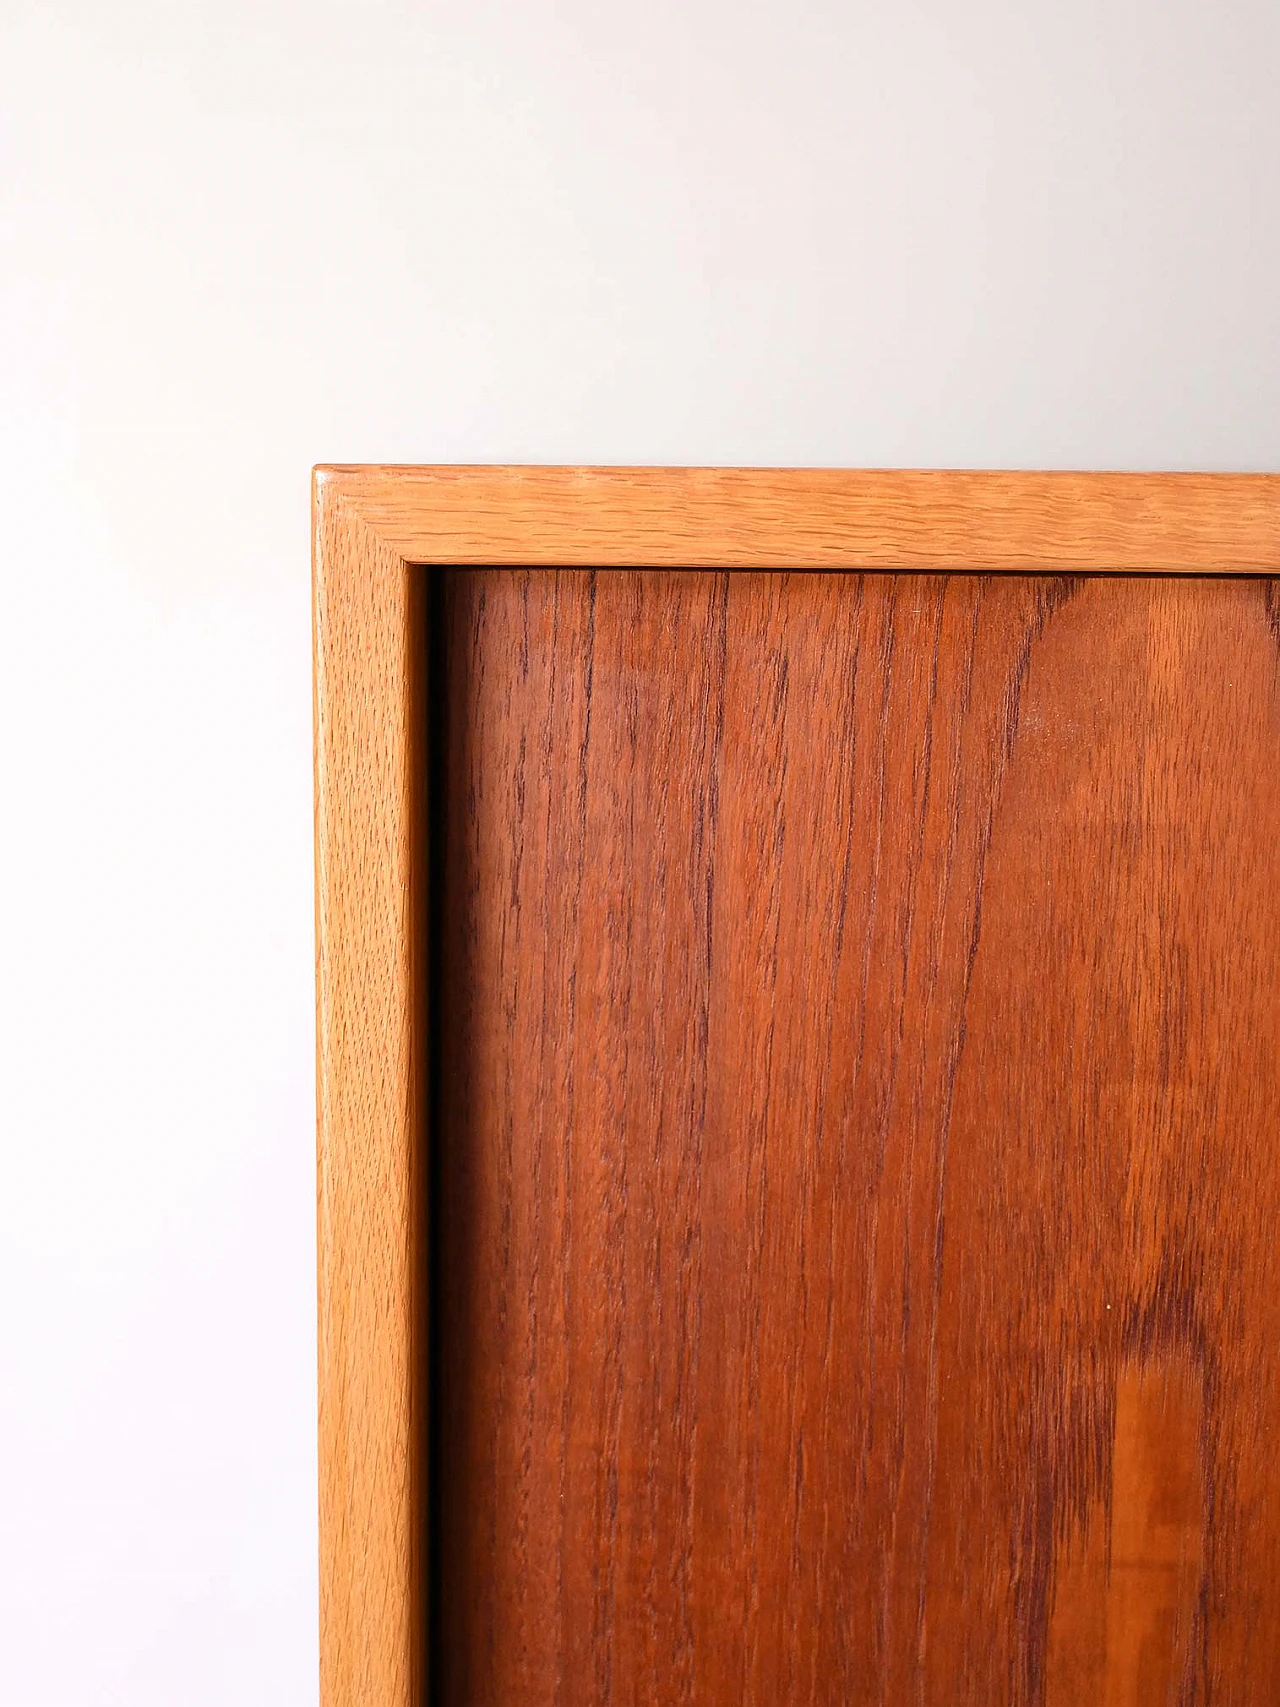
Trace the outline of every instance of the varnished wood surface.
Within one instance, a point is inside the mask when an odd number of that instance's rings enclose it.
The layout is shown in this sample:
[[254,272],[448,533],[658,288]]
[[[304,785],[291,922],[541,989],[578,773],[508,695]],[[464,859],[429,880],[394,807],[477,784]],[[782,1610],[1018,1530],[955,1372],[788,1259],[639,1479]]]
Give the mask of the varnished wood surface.
[[[423,1162],[424,932],[417,899],[427,855],[420,819],[425,758],[418,609],[425,563],[679,564],[992,569],[1121,569],[1263,574],[1279,568],[1280,481],[1274,476],[865,473],[850,471],[364,467],[316,470],[315,491],[318,1064],[320,1347],[321,1687],[324,1707],[416,1707],[421,1699],[426,1576],[422,1554],[427,1426],[421,1370],[426,1346]],[[1125,1437],[1142,1449],[1157,1411],[1140,1403]],[[1051,1648],[1060,1653],[1069,1624],[1058,1618]],[[1096,1594],[1082,1629],[1100,1628]]]
[[317,507],[315,544],[315,680],[319,1345],[320,1678],[323,1707],[421,1707],[424,1503],[423,1494],[425,1311],[421,1127],[424,1032],[420,956],[425,947],[414,878],[424,859],[415,764],[425,747],[421,722],[421,586],[394,550],[342,506]]
[[[439,1109],[437,1677],[447,1707],[540,1707],[544,1703],[1218,1704],[1280,1701],[1280,1298],[1275,1229],[1280,1225],[1280,595],[1267,580],[491,571],[446,576],[442,683]],[[395,1230],[377,1285],[403,1283]],[[378,902],[392,931],[401,903],[389,890]]]
[[442,467],[329,467],[315,471],[319,506],[347,510],[406,561],[450,565],[688,566],[929,570],[1280,573],[1280,474],[1113,473],[690,468]]

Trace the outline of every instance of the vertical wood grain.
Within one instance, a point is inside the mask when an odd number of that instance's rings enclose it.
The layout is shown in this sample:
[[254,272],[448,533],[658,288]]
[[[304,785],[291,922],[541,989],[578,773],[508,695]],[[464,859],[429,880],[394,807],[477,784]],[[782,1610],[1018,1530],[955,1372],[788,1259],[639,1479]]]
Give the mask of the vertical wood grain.
[[1274,587],[1266,581],[482,570],[449,576],[445,623],[440,1174],[441,1678],[452,1707],[562,1702],[1177,1703],[1280,1700],[1280,1484],[1272,1465],[1280,1424],[1280,1307],[1273,1231],[1280,1222],[1280,987],[1280,663]]
[[317,493],[315,563],[319,1346],[321,1687],[322,1707],[419,1707],[421,1670],[424,1293],[422,1255],[421,1094],[424,1036],[417,874],[423,864],[415,757],[421,753],[420,579],[322,484]]

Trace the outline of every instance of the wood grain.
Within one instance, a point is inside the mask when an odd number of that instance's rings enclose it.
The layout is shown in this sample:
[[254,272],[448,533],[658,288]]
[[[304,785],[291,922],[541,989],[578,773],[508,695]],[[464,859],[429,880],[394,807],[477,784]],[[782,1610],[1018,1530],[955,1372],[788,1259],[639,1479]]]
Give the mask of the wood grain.
[[[424,1691],[426,1278],[423,1148],[426,948],[421,896],[426,863],[423,564],[541,564],[1015,571],[1104,570],[1266,574],[1280,570],[1280,480],[1276,476],[1015,474],[675,469],[376,468],[317,469],[314,490],[316,697],[320,1352],[321,1678],[324,1707],[416,1707]],[[1204,1541],[1174,1550],[1167,1511],[1219,1498],[1186,1445],[1216,1414],[1186,1364],[1163,1354],[1124,1361],[1116,1375],[1114,1455],[1152,1496],[1133,1497],[1125,1520],[1160,1563],[1171,1602]],[[1096,1560],[1114,1560],[1111,1499],[1102,1476],[1052,1573],[1055,1597],[1042,1647],[1055,1701],[1077,1686],[1068,1669],[1096,1653],[1079,1686],[1092,1692],[1127,1663],[1111,1636],[1129,1617],[1098,1586]],[[703,1175],[671,1150],[671,1108],[700,1133],[714,1093],[702,1035],[711,1007],[696,1020],[662,1017],[659,1040],[694,1089],[651,1092],[664,1121],[665,1173],[681,1217],[728,1191],[722,1157]],[[671,1369],[682,1383],[673,1415],[687,1432],[698,1418],[687,1397],[697,1368],[670,1347],[673,1321],[701,1345],[701,1243],[688,1244],[678,1266],[653,1210],[654,1273],[677,1274],[677,1291],[645,1345],[664,1349],[653,1402],[670,1406]],[[705,877],[701,850],[735,820],[720,785],[727,682],[760,678],[758,661],[726,652],[706,706],[720,706],[707,759],[710,812],[688,822],[685,878]],[[693,1676],[693,1653],[728,1637],[707,1625],[707,1562],[686,1549],[677,1568],[683,1620],[644,1638],[679,1650],[679,1677]],[[632,1574],[596,1618],[602,1629],[630,1618]],[[672,786],[685,789],[695,753],[668,736]],[[713,932],[712,890],[692,909],[697,931]],[[903,680],[901,643],[881,641],[895,662],[887,706]],[[740,1382],[741,1343],[733,1338],[717,1354]],[[758,1171],[774,1152],[757,1132],[747,1156]],[[652,880],[664,905],[673,880],[666,858]],[[701,682],[710,668],[696,643],[685,659]],[[614,1239],[635,1269],[625,1215]],[[686,604],[702,577],[672,577]],[[751,1120],[768,1134],[772,1090]],[[766,1218],[755,1276],[772,1251]],[[775,1030],[751,1044],[774,1060]],[[695,1485],[684,1470],[676,1492],[688,1503]],[[839,1590],[823,1575],[826,1617]],[[796,770],[784,743],[770,762]],[[682,681],[668,689],[678,703],[693,690]],[[661,1563],[651,1548],[645,1584]]]
[[1052,572],[1078,571],[1280,573],[1280,474],[1150,474],[792,469],[475,467],[317,469],[320,500],[342,503],[406,561],[447,565],[745,567]]
[[[447,576],[437,828],[443,836],[438,1184],[438,1684],[449,1707],[565,1703],[1259,1703],[1280,1699],[1280,1356],[1280,1074],[1280,593],[1268,580],[520,571]],[[400,1179],[383,1229],[344,1233],[375,1267],[359,1298],[405,1284]],[[397,968],[402,838],[371,812],[393,853],[370,895]],[[408,1045],[401,974],[361,992],[400,1061]],[[1139,526],[1142,548],[1190,563],[1201,546],[1174,515]],[[1245,522],[1217,566],[1271,550],[1272,497],[1264,530]],[[371,1061],[353,1069],[376,1124],[398,1116]],[[382,1442],[371,1366],[357,1378],[362,1431]],[[397,1416],[405,1373],[388,1368]],[[1033,544],[1013,530],[1009,563]]]
[[423,940],[416,876],[423,862],[421,803],[414,764],[425,748],[421,718],[421,579],[340,500],[316,504],[315,619],[320,1556],[321,1692],[325,1707],[419,1707],[422,1683],[424,1360],[426,1356],[421,1142],[424,1069]]

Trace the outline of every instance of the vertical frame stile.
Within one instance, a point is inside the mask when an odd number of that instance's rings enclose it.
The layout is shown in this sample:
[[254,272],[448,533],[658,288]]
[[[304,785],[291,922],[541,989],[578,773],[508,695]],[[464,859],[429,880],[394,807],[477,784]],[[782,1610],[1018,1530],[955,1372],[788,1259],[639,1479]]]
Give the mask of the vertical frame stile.
[[418,1707],[422,1692],[425,1310],[423,1216],[424,1002],[420,868],[426,818],[418,775],[424,719],[418,576],[320,473],[314,491],[314,598],[318,1047],[318,1200],[321,1696],[323,1707]]

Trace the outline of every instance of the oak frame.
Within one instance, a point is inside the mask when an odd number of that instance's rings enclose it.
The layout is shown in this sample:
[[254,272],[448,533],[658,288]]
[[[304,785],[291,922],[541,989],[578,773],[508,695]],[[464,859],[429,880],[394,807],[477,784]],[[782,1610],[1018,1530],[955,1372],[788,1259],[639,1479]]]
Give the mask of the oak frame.
[[1052,573],[1280,574],[1280,475],[1009,473],[887,471],[323,466],[313,473],[316,843],[321,1682],[323,1707],[420,1707],[425,1679],[426,1342],[424,921],[418,897],[428,835],[421,777],[427,736],[422,692],[426,607],[421,566],[764,568]]

